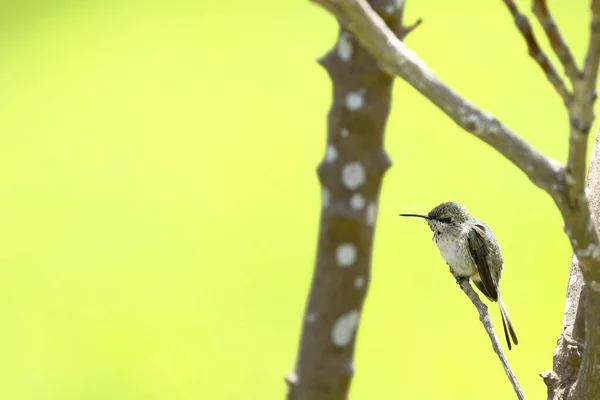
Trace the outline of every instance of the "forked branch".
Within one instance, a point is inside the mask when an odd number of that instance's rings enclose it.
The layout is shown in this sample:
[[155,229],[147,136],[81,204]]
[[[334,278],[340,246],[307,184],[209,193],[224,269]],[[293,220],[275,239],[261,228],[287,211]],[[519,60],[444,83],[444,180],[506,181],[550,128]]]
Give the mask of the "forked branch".
[[564,69],[565,73],[572,82],[580,79],[581,73],[577,67],[574,59],[569,48],[563,38],[548,8],[545,0],[533,0],[532,9],[534,14],[543,28],[545,33],[554,52],[560,61]]
[[553,64],[548,58],[545,53],[540,47],[534,34],[530,23],[527,17],[521,13],[513,0],[503,0],[513,17],[516,26],[527,43],[529,55],[535,60],[562,99],[564,104],[569,105],[573,96],[568,90]]

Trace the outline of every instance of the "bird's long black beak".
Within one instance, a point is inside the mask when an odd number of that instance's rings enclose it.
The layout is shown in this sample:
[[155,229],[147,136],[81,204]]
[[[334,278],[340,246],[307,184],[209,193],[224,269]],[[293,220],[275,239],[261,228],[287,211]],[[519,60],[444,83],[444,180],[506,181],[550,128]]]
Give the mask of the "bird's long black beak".
[[404,214],[399,214],[400,216],[409,217],[418,217],[426,219],[431,219],[428,215],[420,214],[410,214],[402,213]]

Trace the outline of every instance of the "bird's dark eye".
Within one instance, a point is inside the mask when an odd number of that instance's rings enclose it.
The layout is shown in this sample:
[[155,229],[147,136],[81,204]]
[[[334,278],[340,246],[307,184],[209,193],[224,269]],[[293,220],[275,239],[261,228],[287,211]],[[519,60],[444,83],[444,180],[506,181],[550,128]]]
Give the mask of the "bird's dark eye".
[[450,223],[452,222],[452,218],[448,217],[447,218],[443,218],[439,219],[440,222],[445,223]]

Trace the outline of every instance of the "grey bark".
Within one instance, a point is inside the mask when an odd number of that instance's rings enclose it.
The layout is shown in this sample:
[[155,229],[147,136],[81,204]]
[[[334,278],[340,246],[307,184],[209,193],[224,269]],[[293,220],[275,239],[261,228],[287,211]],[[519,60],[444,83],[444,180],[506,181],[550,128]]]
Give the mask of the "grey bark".
[[[318,168],[318,175],[322,188],[322,207],[316,259],[310,291],[303,319],[301,336],[296,363],[293,371],[287,375],[288,391],[286,398],[295,400],[346,399],[354,372],[353,362],[356,334],[371,275],[371,256],[379,193],[383,177],[391,162],[383,147],[383,138],[390,107],[393,78],[379,68],[377,63],[348,30],[341,26],[336,45],[319,61],[333,81],[333,101],[328,114],[326,152]],[[372,0],[371,4],[382,16],[387,24],[402,38],[414,27],[402,27],[403,5],[394,0]]]
[[[540,374],[548,388],[548,400],[591,399],[600,397],[595,386],[584,383],[597,378],[593,371],[600,369],[600,360],[595,358],[598,353],[598,349],[586,352],[588,356],[584,358],[584,350],[587,345],[596,346],[599,334],[597,316],[587,314],[588,295],[592,297],[592,301],[599,301],[594,299],[596,291],[592,289],[593,283],[586,285],[580,268],[577,256],[573,254],[568,282],[562,331],[558,340],[553,359],[553,369]],[[586,193],[592,212],[596,227],[600,226],[600,124],[596,135],[586,185]],[[586,324],[592,324],[592,329],[588,330]],[[579,379],[582,379],[582,384],[577,385]]]

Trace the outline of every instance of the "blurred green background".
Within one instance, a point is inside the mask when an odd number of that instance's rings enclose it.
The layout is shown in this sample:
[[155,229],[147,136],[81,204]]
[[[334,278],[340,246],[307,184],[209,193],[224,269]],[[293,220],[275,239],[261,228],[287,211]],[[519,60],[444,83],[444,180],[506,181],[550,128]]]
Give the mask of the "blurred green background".
[[[0,399],[281,399],[285,395],[283,376],[293,368],[304,306],[313,266],[320,207],[320,191],[315,170],[325,151],[325,115],[330,102],[330,80],[314,60],[334,45],[338,27],[332,17],[312,3],[267,0],[218,2],[182,0],[0,0]],[[425,212],[442,201],[459,201],[492,227],[500,241],[506,264],[501,288],[521,343],[507,356],[530,399],[545,399],[545,388],[538,373],[551,367],[553,350],[560,331],[570,253],[560,217],[550,197],[532,185],[525,176],[491,148],[461,130],[412,88],[398,79],[385,144],[394,164],[384,179],[374,248],[373,277],[359,332],[351,399],[505,399],[514,396],[473,309],[448,273],[424,223],[397,218],[398,212]],[[562,162],[566,156],[568,122],[559,99],[534,63],[502,2],[408,0],[407,20],[423,17],[425,22],[406,41],[450,85],[509,125],[537,148]],[[583,58],[588,29],[588,2],[581,0],[549,3],[579,63]],[[500,328],[498,309],[492,306],[492,320]],[[530,2],[518,2],[527,11]]]

